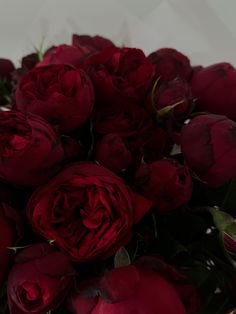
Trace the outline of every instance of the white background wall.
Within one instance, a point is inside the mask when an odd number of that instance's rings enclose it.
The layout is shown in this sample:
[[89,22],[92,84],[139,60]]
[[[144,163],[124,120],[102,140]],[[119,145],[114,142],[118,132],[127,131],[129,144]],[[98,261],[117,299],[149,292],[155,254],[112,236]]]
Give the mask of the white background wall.
[[12,59],[17,63],[22,55],[32,51],[34,46],[38,47],[44,36],[45,46],[57,43],[69,43],[71,33],[100,34],[109,37],[119,44],[142,48],[148,53],[157,48],[165,46],[174,47],[181,50],[191,58],[194,64],[208,64],[219,61],[230,61],[236,65],[236,0],[0,0],[0,57],[7,57]]

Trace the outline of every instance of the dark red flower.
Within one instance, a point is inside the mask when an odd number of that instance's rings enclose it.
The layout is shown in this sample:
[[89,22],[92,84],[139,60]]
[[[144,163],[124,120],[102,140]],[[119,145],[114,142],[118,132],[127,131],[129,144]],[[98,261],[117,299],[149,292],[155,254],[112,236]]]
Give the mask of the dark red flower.
[[188,114],[192,110],[193,99],[190,87],[187,82],[181,79],[174,79],[174,80],[161,84],[159,87],[157,86],[154,92],[152,92],[147,101],[146,106],[149,112],[158,112],[162,115],[162,112],[173,110],[173,113],[176,118],[180,118]]
[[102,279],[95,286],[90,288],[90,293],[92,295],[98,295],[94,297],[89,297],[83,289],[79,287],[79,292],[73,296],[69,301],[69,308],[73,314],[129,314],[133,313],[164,314],[168,314],[172,313],[179,314],[194,314],[199,307],[200,301],[195,289],[186,277],[157,258],[145,257],[139,260],[136,264],[114,269],[106,273]]
[[162,214],[176,209],[187,204],[191,197],[192,193],[192,180],[189,172],[187,167],[180,164],[177,161],[169,159],[162,159],[149,164],[144,164],[137,170],[135,178],[135,185],[138,191],[144,196],[152,201],[157,213]]
[[203,68],[195,73],[191,81],[192,92],[194,96],[197,100],[196,104],[199,111],[204,111],[206,112],[224,115],[232,119],[236,119],[236,70],[231,64],[227,63],[219,63]]
[[101,36],[95,35],[97,36],[81,35],[73,34],[72,39],[72,45],[76,47],[85,49],[91,53],[94,53],[99,52],[109,47],[115,47],[115,45],[108,39]]
[[95,150],[95,160],[100,164],[105,167],[106,167],[116,173],[120,173],[122,170],[126,170],[129,166],[131,164],[132,158],[131,154],[127,147],[125,143],[119,135],[115,134],[106,134],[97,144]]
[[196,173],[199,178],[207,183],[212,187],[221,186],[236,176],[236,169],[235,165],[236,155],[236,148],[235,144],[236,140],[236,123],[224,116],[218,115],[208,114],[206,115],[200,115],[195,117],[187,124],[182,128],[180,139],[181,149],[188,166]]
[[25,249],[16,256],[14,265],[10,273],[7,284],[8,297],[10,310],[14,314],[17,308],[26,313],[44,313],[56,309],[69,291],[73,276],[75,272],[69,261],[68,257],[62,253],[57,251],[50,245],[46,243],[41,243],[39,244],[35,244]]
[[85,58],[88,54],[89,53],[88,51],[84,49],[80,49],[79,47],[72,46],[63,44],[56,47],[54,47],[48,51],[45,55],[43,59],[37,66],[43,66],[53,64],[64,64],[71,65],[77,68],[80,68],[83,63]]
[[160,77],[162,82],[167,82],[172,80],[178,77],[183,79],[188,80],[190,76],[192,71],[189,59],[184,55],[178,51],[174,49],[170,48],[164,48],[157,50],[149,55],[148,57],[152,64],[155,65],[155,77],[158,78]]
[[68,65],[59,64],[57,65],[52,65],[37,67],[25,74],[18,85],[15,94],[16,108],[24,112],[29,112],[37,114],[42,117],[54,126],[59,128],[60,132],[65,133],[71,132],[82,126],[89,118],[93,109],[94,97],[91,81],[84,71],[76,69]]
[[8,111],[4,112],[0,112],[0,176],[1,180],[20,186],[38,186],[47,180],[57,172],[60,168],[61,164],[65,159],[63,147],[58,136],[50,125],[44,119],[32,114],[25,114],[14,111]]
[[88,69],[89,73],[94,85],[96,98],[96,102],[98,106],[119,107],[125,108],[126,105],[134,104],[142,105],[149,89],[153,78],[154,70],[153,66],[140,49],[128,48],[120,48],[110,47],[95,55],[88,59],[85,63],[84,67]]
[[104,167],[88,162],[83,162],[70,165],[40,189],[36,190],[28,204],[27,209],[28,218],[34,230],[41,235],[48,239],[54,240],[56,245],[70,256],[72,260],[79,262],[83,262],[99,258],[103,259],[114,254],[116,250],[129,241],[133,224],[139,221],[151,206],[151,202],[143,197],[135,194],[131,191],[119,177]]

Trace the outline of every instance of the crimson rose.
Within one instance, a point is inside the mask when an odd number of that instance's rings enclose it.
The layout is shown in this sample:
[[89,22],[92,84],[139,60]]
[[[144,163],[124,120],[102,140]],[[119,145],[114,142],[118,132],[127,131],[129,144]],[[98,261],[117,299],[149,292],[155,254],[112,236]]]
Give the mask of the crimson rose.
[[106,134],[97,144],[95,150],[95,160],[101,165],[106,167],[116,173],[120,173],[122,170],[126,170],[129,166],[131,164],[132,158],[131,152],[128,149],[125,143],[121,137],[116,134]]
[[79,48],[83,49],[87,51],[91,54],[92,53],[93,54],[100,51],[104,50],[106,48],[111,47],[115,47],[115,45],[108,39],[98,35],[94,36],[85,35],[81,35],[73,34],[72,39],[72,45]]
[[126,105],[135,104],[142,105],[144,101],[146,94],[150,87],[153,78],[154,70],[153,66],[140,49],[128,48],[120,48],[110,47],[95,55],[88,59],[85,63],[84,67],[87,68],[94,85],[96,98],[96,102],[98,106],[119,107],[125,107]]
[[176,209],[181,206],[186,205],[190,199],[192,194],[192,180],[189,172],[187,167],[180,164],[177,161],[169,159],[162,159],[149,164],[144,164],[137,170],[135,178],[135,184],[139,192],[146,197],[152,201],[156,209],[157,213],[165,213],[172,210]]
[[73,66],[77,68],[81,67],[85,57],[88,53],[82,49],[80,49],[77,47],[72,46],[63,44],[56,47],[54,47],[48,51],[45,55],[43,59],[37,66],[43,66],[51,64],[68,64]]
[[75,275],[75,272],[71,265],[67,256],[62,253],[57,251],[50,245],[46,243],[40,243],[26,248],[16,256],[14,265],[10,273],[7,284],[8,297],[11,313],[18,313],[17,309],[26,313],[44,313],[53,310],[59,306],[64,297],[67,293],[72,282],[73,275]]
[[219,63],[201,69],[195,73],[191,81],[191,85],[193,94],[197,99],[197,102],[196,102],[198,110],[203,111],[209,112],[217,114],[225,115],[232,119],[236,119],[236,70],[231,64],[227,63]]
[[20,186],[38,186],[47,180],[57,172],[60,168],[61,164],[65,158],[64,151],[58,136],[50,125],[44,119],[32,114],[25,114],[15,111],[8,111],[4,112],[0,112],[0,176],[1,180]]
[[61,249],[69,254],[72,260],[79,262],[83,262],[98,258],[105,258],[110,256],[114,253],[131,238],[131,229],[133,224],[139,221],[151,206],[151,202],[142,197],[135,194],[130,190],[120,178],[106,168],[97,165],[90,162],[82,162],[70,165],[40,189],[36,190],[28,204],[27,209],[27,213],[30,223],[36,232],[48,239],[54,240],[56,245]]
[[173,112],[175,117],[180,118],[187,115],[190,111],[193,103],[193,99],[190,87],[187,82],[181,79],[177,79],[164,83],[157,87],[154,92],[152,92],[150,97],[147,98],[146,106],[149,112],[156,112],[160,113],[173,108]]
[[68,65],[58,64],[39,67],[33,69],[24,75],[17,87],[15,95],[16,108],[24,112],[29,112],[37,114],[41,116],[54,126],[59,128],[62,133],[68,133],[77,129],[85,123],[90,117],[93,107],[94,98],[92,85],[90,79],[83,70],[76,69]]
[[73,314],[129,314],[133,313],[164,314],[192,314],[196,313],[200,303],[196,292],[193,286],[189,283],[187,278],[157,258],[145,257],[139,260],[136,264],[114,269],[106,273],[102,279],[95,286],[89,289],[91,295],[95,295],[91,291],[95,290],[97,296],[89,298],[87,292],[78,287],[79,292],[69,300],[69,308]]
[[212,187],[216,187],[222,185],[236,176],[236,169],[235,165],[236,155],[236,148],[235,144],[236,140],[236,123],[224,116],[209,114],[207,115],[200,115],[193,118],[190,122],[182,128],[180,139],[181,149],[188,166],[196,173],[199,178],[207,183]]
[[157,78],[161,78],[162,82],[167,82],[172,80],[178,77],[183,79],[188,80],[190,76],[192,71],[189,59],[184,55],[178,51],[174,49],[170,48],[164,48],[157,50],[149,55],[148,57],[152,64],[155,65],[155,77]]

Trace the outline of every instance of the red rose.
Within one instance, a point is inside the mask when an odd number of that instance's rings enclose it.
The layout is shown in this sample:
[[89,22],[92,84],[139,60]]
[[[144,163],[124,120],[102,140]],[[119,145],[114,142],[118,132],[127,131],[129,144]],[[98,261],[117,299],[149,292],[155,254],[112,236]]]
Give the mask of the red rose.
[[79,48],[85,49],[91,53],[95,53],[103,50],[106,48],[111,47],[115,47],[115,45],[108,39],[101,36],[95,35],[97,36],[81,35],[73,34],[72,39],[72,45]]
[[130,105],[123,108],[116,108],[118,109],[111,108],[99,108],[95,111],[93,120],[94,130],[99,134],[105,135],[107,134],[114,133],[125,139],[129,143],[129,147],[132,151],[136,150],[140,150],[141,145],[149,138],[153,131],[153,122],[150,115],[143,109],[138,107],[134,105]]
[[63,133],[71,132],[82,126],[89,118],[92,112],[94,99],[93,90],[89,77],[81,70],[76,69],[68,65],[59,64],[57,65],[50,65],[42,67],[37,67],[27,73],[21,80],[16,89],[15,99],[16,103],[16,108],[24,112],[29,112],[37,114],[42,117],[56,127]]
[[27,55],[22,58],[21,63],[22,70],[26,72],[34,68],[39,61],[39,58],[38,53],[32,53]]
[[236,71],[234,67],[228,63],[219,63],[203,68],[196,73],[195,73],[191,81],[191,85],[193,94],[197,99],[197,102],[196,102],[198,110],[212,113],[225,115],[232,119],[236,119]]
[[8,248],[13,246],[17,245],[23,234],[23,226],[21,218],[17,212],[12,208],[4,203],[0,203],[0,285],[7,276],[8,271],[10,267],[10,262],[13,255],[13,251]]
[[149,112],[157,111],[161,114],[162,111],[169,110],[173,107],[173,112],[175,117],[182,117],[186,115],[190,112],[193,103],[193,99],[191,91],[189,86],[187,82],[181,79],[175,79],[175,80],[164,83],[155,89],[154,94],[152,93],[151,97],[148,98],[146,105]]
[[79,262],[83,262],[98,258],[105,258],[114,254],[118,248],[119,248],[130,239],[132,225],[138,221],[150,208],[151,202],[142,197],[132,193],[122,180],[107,169],[89,162],[73,164],[69,166],[45,185],[34,193],[27,207],[27,213],[30,223],[36,232],[48,239],[54,240],[56,245],[61,249],[69,254],[72,260]]
[[75,272],[66,256],[62,253],[57,251],[50,245],[46,243],[39,244],[34,244],[33,246],[26,248],[16,256],[14,265],[10,273],[7,284],[8,297],[10,310],[14,314],[17,308],[26,313],[44,313],[53,310],[59,306],[67,293],[72,282],[73,275],[75,275]]
[[165,213],[187,204],[191,197],[192,193],[192,180],[189,172],[187,167],[180,164],[177,161],[168,159],[164,159],[148,164],[144,164],[137,170],[135,178],[135,183],[138,190],[141,194],[152,201],[158,213]]
[[[141,258],[136,264],[114,269],[106,273],[102,279],[97,284],[94,288],[98,296],[89,298],[83,289],[78,288],[79,292],[69,300],[69,308],[73,314],[129,314],[133,313],[164,314],[194,314],[198,309],[200,302],[194,287],[189,283],[186,277],[156,258]],[[92,295],[93,287],[89,290]]]
[[116,134],[108,134],[103,137],[97,144],[95,150],[95,160],[101,165],[106,167],[116,173],[120,173],[122,170],[126,170],[129,166],[130,165],[132,160],[132,156],[130,152],[121,137]]
[[0,80],[5,80],[3,79],[10,80],[11,80],[11,76],[13,72],[15,69],[15,68],[13,64],[10,60],[6,59],[4,59],[0,58]]
[[48,51],[45,55],[43,59],[37,66],[43,66],[51,64],[68,64],[73,66],[77,68],[81,67],[85,57],[88,55],[88,51],[81,49],[77,47],[63,44],[56,47],[54,47]]
[[212,187],[216,187],[222,185],[236,176],[236,169],[235,165],[236,155],[236,148],[235,144],[236,140],[236,123],[224,116],[210,114],[208,115],[200,115],[192,119],[191,122],[183,127],[181,132],[180,139],[181,149],[188,166],[197,174],[199,178],[207,183]]
[[0,112],[0,176],[1,180],[17,185],[24,186],[36,186],[41,184],[52,176],[58,171],[60,164],[64,159],[64,153],[63,148],[57,135],[49,124],[38,116],[31,114],[25,114],[13,111],[8,111],[4,112]]
[[121,107],[125,108],[126,105],[135,104],[142,105],[145,97],[150,87],[153,78],[154,70],[152,65],[140,49],[128,48],[120,48],[110,47],[95,55],[88,59],[83,67],[88,68],[89,73],[94,85],[97,104],[100,106]]
[[172,80],[178,77],[183,79],[188,80],[191,74],[191,67],[189,59],[184,55],[178,51],[174,49],[170,48],[164,48],[157,50],[149,55],[148,57],[152,64],[155,65],[155,77],[158,78],[160,77],[162,81],[167,82]]

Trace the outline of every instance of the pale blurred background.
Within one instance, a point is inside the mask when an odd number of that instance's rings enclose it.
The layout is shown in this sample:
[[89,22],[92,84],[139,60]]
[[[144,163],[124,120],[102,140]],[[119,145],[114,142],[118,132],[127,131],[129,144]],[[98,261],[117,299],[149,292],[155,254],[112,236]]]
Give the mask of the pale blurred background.
[[21,57],[39,46],[44,37],[44,47],[60,43],[70,43],[71,33],[90,34],[99,34],[112,39],[115,43],[133,47],[140,47],[147,53],[164,46],[177,48],[187,54],[191,59],[193,64],[208,64],[220,61],[229,61],[236,65],[236,0],[0,0],[0,57],[7,57],[18,63]]

